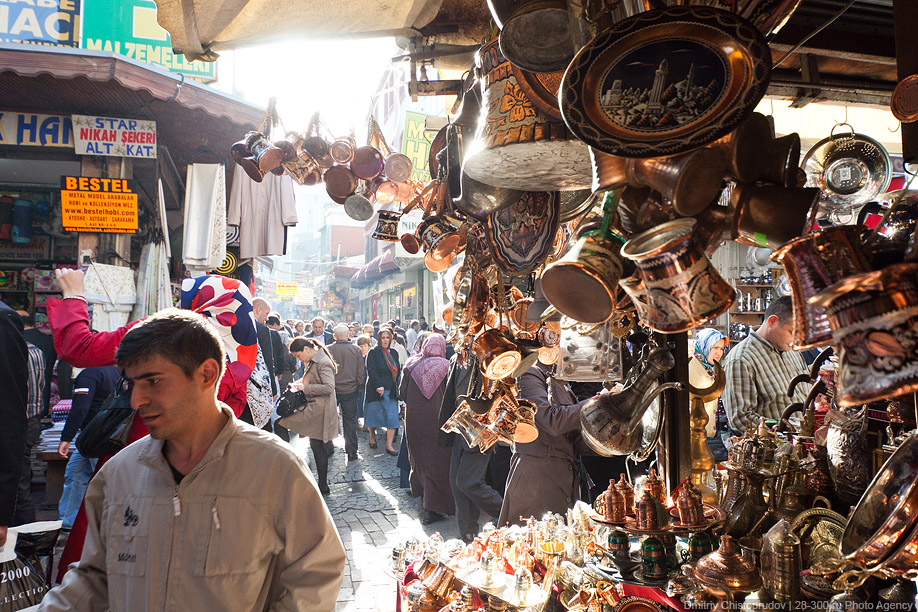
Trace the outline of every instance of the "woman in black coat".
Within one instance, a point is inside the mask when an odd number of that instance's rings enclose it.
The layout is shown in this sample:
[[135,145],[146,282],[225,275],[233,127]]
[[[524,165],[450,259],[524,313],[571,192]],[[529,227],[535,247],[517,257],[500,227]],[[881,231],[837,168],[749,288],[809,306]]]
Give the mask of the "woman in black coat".
[[[371,437],[374,428],[386,428],[386,452],[394,456],[398,456],[398,450],[393,447],[394,439],[399,426],[398,395],[398,383],[401,367],[396,351],[390,347],[394,334],[387,328],[381,328],[378,334],[378,345],[369,351],[366,358],[367,383],[365,393],[365,426],[371,430]],[[371,447],[375,446],[371,438]]]

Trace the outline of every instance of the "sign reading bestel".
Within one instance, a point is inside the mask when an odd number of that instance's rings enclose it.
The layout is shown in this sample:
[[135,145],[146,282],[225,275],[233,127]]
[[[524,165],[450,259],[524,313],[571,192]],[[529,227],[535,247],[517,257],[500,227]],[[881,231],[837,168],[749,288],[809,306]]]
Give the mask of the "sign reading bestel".
[[66,230],[81,232],[125,233],[135,233],[138,229],[138,198],[135,181],[127,179],[61,176],[61,187],[62,224]]
[[76,115],[72,115],[72,121],[75,151],[79,155],[96,155],[141,158],[155,158],[157,154],[156,125],[154,121]]

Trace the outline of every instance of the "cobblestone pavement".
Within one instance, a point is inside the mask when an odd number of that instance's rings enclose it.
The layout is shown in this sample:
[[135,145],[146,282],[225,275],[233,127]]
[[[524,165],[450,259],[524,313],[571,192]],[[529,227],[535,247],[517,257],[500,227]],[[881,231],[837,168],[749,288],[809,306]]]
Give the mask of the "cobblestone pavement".
[[[400,471],[396,464],[396,458],[385,453],[384,435],[378,437],[379,449],[369,449],[366,432],[359,434],[359,461],[347,463],[343,437],[335,440],[336,451],[329,461],[329,484],[331,492],[326,500],[346,549],[348,561],[336,612],[393,612],[395,608],[395,581],[386,571],[392,546],[412,537],[422,539],[438,531],[444,539],[459,537],[454,517],[425,526],[420,523],[420,498],[411,498],[407,490],[399,488]],[[306,440],[298,440],[294,446],[308,458],[311,467],[315,467]]]

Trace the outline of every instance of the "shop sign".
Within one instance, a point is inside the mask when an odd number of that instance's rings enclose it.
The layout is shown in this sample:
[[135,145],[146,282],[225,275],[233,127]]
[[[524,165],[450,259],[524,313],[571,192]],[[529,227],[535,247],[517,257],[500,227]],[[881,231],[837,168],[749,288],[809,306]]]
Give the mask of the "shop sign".
[[278,296],[292,296],[297,295],[298,291],[298,282],[277,282],[276,291]]
[[82,37],[82,48],[113,52],[141,62],[163,66],[173,72],[184,74],[206,82],[216,81],[216,62],[189,61],[181,54],[173,53],[170,35],[157,22],[157,10],[155,0],[83,0]]
[[265,294],[271,296],[276,295],[276,287],[277,283],[274,281],[270,281],[266,280],[262,282],[262,289]]
[[67,116],[8,111],[0,110],[0,145],[19,146],[54,147],[73,148],[73,134],[71,118]]
[[0,260],[17,261],[32,261],[50,259],[51,245],[50,237],[33,235],[29,244],[16,244],[8,243],[0,245]]
[[417,292],[416,285],[402,290],[402,305],[406,308],[412,308],[414,305]]
[[138,229],[138,196],[135,181],[127,179],[61,176],[61,198],[62,224],[67,231],[115,233],[135,233]]
[[21,43],[49,46],[77,47],[79,42],[80,22],[80,0],[0,0],[0,42]]
[[294,298],[294,304],[302,306],[312,306],[313,304],[314,292],[312,288],[301,288]]
[[95,155],[140,158],[156,158],[157,154],[156,125],[155,121],[76,115],[72,115],[73,132],[76,155]]
[[426,119],[428,115],[411,111],[406,111],[405,127],[402,146],[402,150],[413,162],[412,178],[416,181],[430,180],[428,164],[429,153],[432,137],[428,138],[425,133]]

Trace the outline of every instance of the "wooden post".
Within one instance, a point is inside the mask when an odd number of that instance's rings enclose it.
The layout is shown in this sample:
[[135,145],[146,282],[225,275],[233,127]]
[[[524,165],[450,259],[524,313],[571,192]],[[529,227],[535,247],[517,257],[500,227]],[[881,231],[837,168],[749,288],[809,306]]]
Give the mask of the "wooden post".
[[[918,3],[913,0],[893,0],[895,47],[898,80],[914,74],[918,74],[918,50],[914,43],[914,24],[918,22]],[[906,163],[918,163],[918,123],[903,123],[901,127],[903,158]]]
[[[662,471],[669,494],[690,475],[691,458],[689,416],[689,396],[687,390],[680,391],[668,390],[663,395],[665,420],[664,427],[657,449],[658,462]],[[666,381],[687,383],[689,358],[687,333],[669,334],[665,337],[676,346],[672,349],[675,359],[675,367],[667,373]]]

